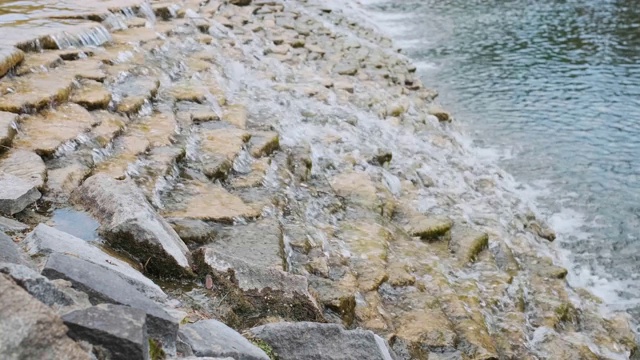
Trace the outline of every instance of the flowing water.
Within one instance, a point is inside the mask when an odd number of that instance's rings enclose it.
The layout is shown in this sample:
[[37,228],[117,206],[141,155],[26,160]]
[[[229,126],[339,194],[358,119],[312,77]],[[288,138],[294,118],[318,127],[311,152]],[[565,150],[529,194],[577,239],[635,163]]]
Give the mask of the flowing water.
[[[346,16],[309,3],[285,2],[290,12],[281,13],[280,4],[262,14],[227,6],[217,9],[214,1],[202,6],[197,2],[184,2],[185,9],[149,2],[106,12],[107,2],[87,3],[87,14],[97,11],[100,22],[78,20],[58,3],[32,9],[30,20],[61,26],[63,34],[52,36],[56,48],[82,47],[75,56],[55,50],[53,61],[37,48],[28,47],[25,63],[3,80],[0,105],[24,114],[13,147],[33,150],[44,157],[48,173],[45,198],[63,209],[51,214],[57,227],[70,231],[78,221],[88,225],[77,235],[91,241],[97,224],[66,208],[69,192],[94,173],[133,180],[163,217],[204,219],[231,239],[241,239],[248,226],[275,221],[274,242],[267,249],[230,245],[237,256],[272,265],[275,244],[275,263],[290,272],[306,276],[327,305],[327,318],[373,329],[383,334],[398,333],[398,349],[429,339],[437,352],[461,355],[462,351],[485,357],[536,352],[540,357],[586,347],[614,359],[624,359],[628,349],[617,346],[622,336],[609,329],[592,301],[565,285],[563,269],[552,266],[556,255],[529,225],[539,226],[520,197],[510,175],[482,158],[491,151],[472,152],[482,146],[511,150],[515,156],[502,162],[526,183],[546,180],[545,189],[558,188],[558,180],[535,164],[561,164],[560,159],[547,162],[557,149],[567,150],[570,138],[548,147],[549,135],[538,141],[518,141],[517,135],[531,139],[548,127],[542,120],[556,118],[554,134],[573,134],[558,118],[565,108],[534,96],[523,86],[503,92],[513,97],[497,98],[488,90],[504,88],[495,71],[474,56],[454,53],[484,43],[470,33],[504,41],[503,36],[466,27],[468,44],[457,43],[455,25],[473,12],[452,5],[433,4],[427,8],[462,13],[441,15],[445,29],[414,15],[419,2],[398,7],[386,2],[372,5],[381,26],[387,24],[416,58],[426,58],[419,70],[428,86],[439,88],[460,122],[478,131],[476,148],[451,125],[430,114],[430,92],[417,85],[411,64],[391,47],[391,41],[358,24],[345,7]],[[564,184],[573,191],[540,193],[557,199],[562,214],[585,214],[575,224],[597,223],[579,202],[580,185]],[[572,238],[559,227],[561,243],[586,264],[598,241],[590,227],[575,241],[579,229],[571,229]],[[421,241],[414,227],[437,220],[453,229],[436,242]],[[41,34],[36,30],[0,38],[0,43],[14,44]],[[583,105],[582,114],[563,123],[597,122],[599,118]],[[412,20],[421,29],[431,25],[433,37],[410,38]],[[513,99],[529,105],[528,112],[539,117],[506,116],[507,111],[524,107]],[[513,59],[504,68],[522,67],[533,72],[533,65]],[[25,26],[19,18],[5,17],[7,28]],[[631,116],[634,108],[627,103],[611,110]],[[279,150],[260,143],[275,133]],[[483,92],[466,93],[455,84],[473,87]],[[214,312],[225,299],[214,302],[203,296]],[[90,111],[72,103],[54,104],[55,98],[86,105]],[[502,20],[508,18],[495,7],[486,7]],[[631,153],[631,141],[615,143]],[[608,145],[608,133],[594,150]],[[632,202],[633,193],[618,200]],[[594,161],[600,157],[583,153]]]
[[574,283],[590,287],[613,307],[637,310],[640,291],[640,127],[640,12],[636,2],[623,0],[561,1],[508,1],[413,0],[409,1],[367,1],[367,6],[379,28],[393,36],[408,55],[417,61],[424,83],[439,90],[441,100],[471,134],[478,151],[495,158],[524,185],[520,188],[524,194],[535,199],[559,235],[558,246],[565,251]]

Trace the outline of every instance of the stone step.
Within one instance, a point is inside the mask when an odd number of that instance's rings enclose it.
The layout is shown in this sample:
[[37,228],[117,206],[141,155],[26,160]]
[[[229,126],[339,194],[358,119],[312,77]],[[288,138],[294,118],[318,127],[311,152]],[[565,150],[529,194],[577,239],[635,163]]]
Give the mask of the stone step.
[[25,117],[21,123],[20,132],[14,141],[14,147],[34,151],[39,155],[45,157],[52,157],[62,146],[75,140],[80,136],[89,131],[95,122],[95,120],[87,110],[76,104],[66,103],[54,109],[45,111],[41,114]]

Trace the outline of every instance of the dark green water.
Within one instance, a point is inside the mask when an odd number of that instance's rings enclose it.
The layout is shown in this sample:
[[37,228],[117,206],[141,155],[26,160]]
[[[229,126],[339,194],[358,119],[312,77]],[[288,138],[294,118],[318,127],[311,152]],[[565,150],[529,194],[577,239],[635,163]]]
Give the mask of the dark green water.
[[571,280],[575,285],[588,286],[615,308],[630,309],[639,319],[640,289],[640,2],[625,0],[562,1],[558,0],[514,1],[481,0],[373,1],[364,1],[377,26],[392,36],[408,55],[416,61],[425,85],[441,91],[440,101],[450,109],[480,149],[492,149],[481,153],[489,153],[522,184],[523,194],[535,199],[539,209],[549,220],[560,236],[556,246],[561,249],[572,271]]

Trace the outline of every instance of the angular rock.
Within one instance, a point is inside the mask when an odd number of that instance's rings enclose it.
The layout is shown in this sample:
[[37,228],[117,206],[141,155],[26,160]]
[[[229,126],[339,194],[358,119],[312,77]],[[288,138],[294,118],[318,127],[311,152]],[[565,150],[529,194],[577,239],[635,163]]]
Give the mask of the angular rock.
[[349,359],[388,360],[397,359],[384,340],[370,331],[360,330],[345,330],[342,326],[335,324],[327,324],[306,322],[290,323],[269,324],[250,329],[252,335],[270,345],[281,360],[295,360],[299,359],[320,360],[340,360]]
[[0,173],[0,214],[12,215],[22,211],[28,206],[40,199],[41,194],[35,185],[13,175]]
[[236,225],[225,231],[221,231],[215,242],[209,246],[220,252],[233,255],[255,266],[266,268],[272,268],[284,270],[284,248],[282,231],[278,222],[270,219],[267,219],[250,223],[246,225]]
[[17,264],[5,263],[0,263],[0,272],[9,275],[15,282],[32,296],[46,305],[51,307],[56,306],[62,307],[72,305],[74,302],[73,298],[63,292],[53,283],[48,279],[27,266]]
[[0,232],[3,232],[7,234],[20,233],[25,231],[29,229],[29,226],[18,221],[0,216]]
[[165,220],[156,213],[143,194],[132,182],[115,180],[105,175],[98,174],[87,179],[72,195],[72,200],[81,205],[101,223],[100,233],[113,248],[120,249],[131,255],[134,259],[144,265],[148,272],[161,277],[190,276],[191,272],[188,259],[189,253],[188,249],[178,235]]
[[0,263],[9,263],[25,265],[29,264],[25,261],[20,250],[13,240],[4,233],[0,231]]
[[47,170],[44,162],[41,157],[34,152],[23,150],[12,150],[0,159],[0,173],[10,174],[20,178],[40,189],[44,186],[45,180],[47,176]]
[[4,147],[8,147],[12,144],[13,139],[17,133],[16,128],[16,123],[19,115],[13,113],[0,111],[0,146]]
[[181,349],[183,353],[200,357],[208,356],[211,357],[228,357],[236,359],[249,360],[268,360],[269,358],[263,351],[237,332],[223,323],[213,319],[211,320],[204,320],[184,326],[179,332],[178,338]]
[[32,297],[17,285],[6,275],[0,273],[0,339],[0,353],[3,359],[11,360],[30,359],[54,360],[58,359],[81,360],[89,360],[90,356],[77,344],[66,335],[67,329],[60,318],[48,307]]
[[28,253],[32,256],[43,256],[46,258],[54,253],[62,253],[72,255],[113,271],[115,276],[119,276],[140,291],[151,297],[162,299],[166,298],[166,294],[152,281],[133,268],[128,263],[107,254],[97,247],[86,241],[59,230],[55,229],[44,224],[39,224],[25,239],[23,242]]
[[83,310],[78,310],[65,315],[62,319],[69,329],[68,336],[77,341],[86,341],[95,346],[101,347],[109,359],[118,360],[146,360],[149,356],[149,344],[146,325],[146,315],[144,311],[130,307],[110,304],[102,304]]
[[200,220],[174,218],[168,219],[168,221],[184,242],[188,244],[204,244],[211,243],[216,237],[217,231],[205,222]]
[[[269,316],[276,316],[293,321],[319,321],[322,317],[315,302],[308,290],[307,279],[302,276],[290,274],[280,270],[258,267],[237,258],[216,251],[210,248],[201,248],[193,256],[203,276],[208,271],[213,279],[214,291],[222,296],[226,293],[236,316],[230,320],[241,321],[233,327],[243,327],[252,326],[261,318]],[[249,313],[253,314],[251,318],[237,319],[238,314]]]
[[63,279],[71,282],[74,288],[87,293],[92,304],[109,303],[128,306],[142,310],[146,313],[149,336],[159,341],[172,354],[175,350],[175,342],[179,325],[178,321],[171,316],[159,305],[147,297],[126,281],[118,276],[111,270],[75,257],[59,253],[54,253],[49,258],[41,273],[51,279]]

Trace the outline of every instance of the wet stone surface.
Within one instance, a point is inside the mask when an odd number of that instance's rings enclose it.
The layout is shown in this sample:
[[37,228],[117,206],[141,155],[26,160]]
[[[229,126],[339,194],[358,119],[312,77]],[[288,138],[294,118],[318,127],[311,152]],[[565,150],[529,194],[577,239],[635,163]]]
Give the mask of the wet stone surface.
[[[459,142],[454,117],[435,102],[436,91],[426,88],[415,75],[416,68],[346,2],[338,8],[321,1],[191,1],[167,2],[109,1],[83,4],[69,0],[70,10],[50,10],[66,20],[54,20],[45,12],[35,17],[52,30],[19,31],[0,42],[0,184],[0,228],[14,238],[2,237],[6,261],[17,262],[25,249],[48,278],[84,293],[96,308],[85,312],[76,322],[89,332],[86,319],[105,302],[143,310],[151,344],[141,340],[142,321],[131,322],[137,333],[132,346],[142,355],[163,349],[171,356],[234,356],[247,350],[254,359],[265,357],[236,333],[250,329],[285,358],[313,357],[327,352],[337,359],[352,350],[354,357],[420,359],[626,358],[637,348],[626,317],[600,314],[598,298],[571,287],[548,245],[556,236],[542,221],[528,216],[530,210],[503,180],[509,176],[493,166],[480,166],[467,146]],[[35,311],[26,318],[51,323],[52,338],[37,339],[76,355],[75,344],[63,334],[61,320],[25,300]],[[242,347],[226,353],[198,337],[209,332],[230,334]],[[20,299],[31,296],[0,274],[2,285]],[[221,320],[235,330],[197,327],[211,319]],[[301,345],[293,348],[270,336],[280,332]],[[112,332],[110,339],[124,339],[123,333]],[[182,320],[182,341],[176,336]]]

